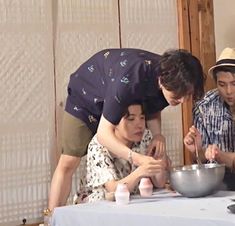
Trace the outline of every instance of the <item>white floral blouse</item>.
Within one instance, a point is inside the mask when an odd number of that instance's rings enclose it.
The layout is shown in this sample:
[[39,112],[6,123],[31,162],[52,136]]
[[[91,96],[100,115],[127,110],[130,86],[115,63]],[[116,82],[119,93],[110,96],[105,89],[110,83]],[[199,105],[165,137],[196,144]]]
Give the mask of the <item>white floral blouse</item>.
[[[112,156],[107,149],[98,142],[96,135],[95,135],[89,144],[86,159],[82,160],[86,163],[81,165],[80,170],[80,179],[78,191],[74,199],[74,203],[88,202],[92,202],[105,199],[105,191],[104,184],[109,181],[114,180],[119,180],[127,176],[134,170],[128,161],[118,158]],[[134,144],[131,150],[138,153],[145,154],[147,147],[152,139],[152,136],[150,130],[146,130],[143,136],[142,141]],[[136,188],[134,194],[137,190]]]

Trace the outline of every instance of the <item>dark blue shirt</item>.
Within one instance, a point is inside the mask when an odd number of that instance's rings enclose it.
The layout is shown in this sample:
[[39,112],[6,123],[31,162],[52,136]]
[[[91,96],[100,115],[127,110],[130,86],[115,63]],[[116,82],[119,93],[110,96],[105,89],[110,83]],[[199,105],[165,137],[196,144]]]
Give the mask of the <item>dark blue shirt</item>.
[[103,114],[105,118],[113,124],[117,125],[129,105],[137,101],[144,103],[145,111],[147,117],[154,113],[158,112],[165,108],[168,104],[158,85],[158,63],[160,59],[159,55],[144,50],[136,49],[106,49],[97,53],[80,66],[77,71],[72,74],[68,86],[68,95],[65,110],[74,116],[79,118],[84,121],[91,130],[95,133],[101,116]]

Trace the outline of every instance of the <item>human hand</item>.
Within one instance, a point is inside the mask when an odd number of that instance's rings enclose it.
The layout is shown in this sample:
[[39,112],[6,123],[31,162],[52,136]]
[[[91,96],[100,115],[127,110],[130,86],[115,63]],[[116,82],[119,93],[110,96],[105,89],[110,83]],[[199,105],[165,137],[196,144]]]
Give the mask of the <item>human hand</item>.
[[218,154],[219,154],[220,150],[218,146],[214,144],[213,145],[209,145],[206,150],[205,153],[205,158],[210,161],[216,160],[215,159]]
[[169,171],[171,167],[172,163],[172,162],[168,155],[166,153],[163,157],[163,161],[165,162],[166,166],[166,170],[168,170]]
[[159,134],[158,134],[154,136],[152,140],[147,149],[147,155],[150,156],[151,156],[156,159],[161,158],[164,156],[166,147],[165,137],[163,135]]
[[149,156],[134,152],[132,152],[132,156],[135,156],[135,159],[137,159],[135,163],[134,161],[134,164],[140,166],[140,165],[151,164],[157,164],[157,162],[153,157]]
[[201,149],[202,145],[201,135],[198,130],[197,130],[195,126],[191,126],[188,133],[186,135],[184,139],[184,143],[187,149],[192,152],[194,153],[195,151],[195,141],[198,149]]
[[148,162],[147,164],[147,162],[141,165],[137,168],[140,177],[149,177],[154,176],[158,173],[163,171],[166,167],[166,163],[162,160],[155,160],[155,162]]

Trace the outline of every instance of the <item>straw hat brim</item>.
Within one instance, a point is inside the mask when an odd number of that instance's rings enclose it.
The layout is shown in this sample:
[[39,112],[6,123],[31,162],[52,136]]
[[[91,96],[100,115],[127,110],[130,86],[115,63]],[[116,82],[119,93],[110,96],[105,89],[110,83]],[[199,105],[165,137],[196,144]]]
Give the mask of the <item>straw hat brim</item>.
[[229,63],[222,63],[224,64],[215,65],[211,67],[208,71],[209,75],[211,75],[213,78],[213,72],[215,68],[223,66],[231,66],[235,67],[235,64]]
[[213,73],[214,69],[222,66],[230,66],[235,67],[235,48],[232,48],[228,47],[224,49],[221,53],[215,65],[213,66],[208,70],[208,74],[212,76],[213,78]]

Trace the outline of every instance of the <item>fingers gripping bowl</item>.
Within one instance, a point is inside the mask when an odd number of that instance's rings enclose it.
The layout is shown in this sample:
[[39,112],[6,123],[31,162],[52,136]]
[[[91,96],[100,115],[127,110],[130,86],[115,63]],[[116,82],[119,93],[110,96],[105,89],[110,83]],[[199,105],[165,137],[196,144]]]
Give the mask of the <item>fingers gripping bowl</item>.
[[216,191],[222,183],[224,177],[225,169],[225,165],[216,163],[209,163],[200,165],[196,164],[192,165],[188,165],[180,167],[175,167],[171,169],[170,176],[170,182],[173,189],[181,194],[186,197],[201,197],[209,195]]

